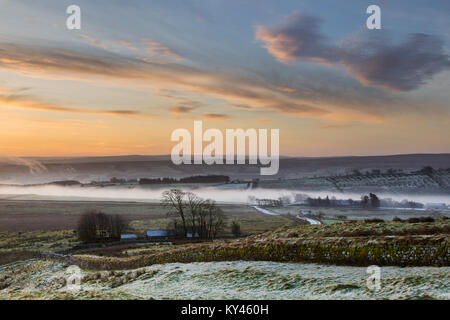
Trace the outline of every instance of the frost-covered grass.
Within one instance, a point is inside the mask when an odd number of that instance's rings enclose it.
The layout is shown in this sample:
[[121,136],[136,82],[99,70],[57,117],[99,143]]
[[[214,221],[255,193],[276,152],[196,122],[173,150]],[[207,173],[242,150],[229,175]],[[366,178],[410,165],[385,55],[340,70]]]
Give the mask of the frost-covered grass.
[[450,219],[438,219],[433,222],[421,222],[417,223],[397,222],[380,222],[378,223],[354,222],[337,223],[329,225],[311,225],[305,226],[283,227],[271,232],[256,236],[258,238],[301,238],[334,237],[370,236],[396,236],[417,235],[450,234]]
[[69,248],[79,243],[73,230],[62,230],[60,231],[46,231],[20,232],[4,232],[0,233],[0,266],[11,262],[39,257],[40,252],[54,251]]
[[[16,277],[9,281],[7,286],[0,290],[0,299],[245,299],[449,299],[448,286],[450,279],[450,268],[416,267],[409,268],[381,267],[381,287],[378,291],[368,288],[366,282],[368,275],[364,267],[339,267],[316,264],[262,262],[248,262],[244,261],[154,265],[144,268],[120,271],[81,271],[81,283],[80,290],[69,290],[65,280],[70,273],[63,265],[49,262],[33,261],[14,266]],[[0,270],[0,277],[12,271]]]
[[58,231],[41,231],[19,232],[0,232],[0,250],[53,250],[51,251],[70,247],[79,242],[73,230],[62,230]]

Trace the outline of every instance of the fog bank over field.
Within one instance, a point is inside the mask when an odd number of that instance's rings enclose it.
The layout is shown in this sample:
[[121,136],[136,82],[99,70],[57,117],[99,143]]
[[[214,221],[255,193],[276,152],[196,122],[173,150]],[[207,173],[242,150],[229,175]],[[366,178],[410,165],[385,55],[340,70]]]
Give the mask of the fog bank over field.
[[[59,198],[62,200],[80,200],[93,201],[97,200],[114,201],[128,201],[151,202],[160,201],[163,191],[168,190],[169,187],[161,188],[150,188],[138,186],[134,187],[123,187],[119,186],[111,187],[67,187],[51,185],[45,185],[41,186],[0,186],[0,199],[18,200],[22,199],[31,200],[38,195],[37,199],[50,199]],[[335,197],[338,199],[350,199],[359,200],[362,194],[354,193],[344,193],[323,191],[319,191],[276,189],[261,189],[259,188],[251,190],[235,189],[223,189],[216,187],[197,188],[189,189],[180,185],[169,188],[179,188],[187,191],[191,191],[204,198],[209,198],[218,202],[229,203],[247,203],[250,196],[260,198],[277,199],[278,197],[287,196],[293,199],[296,194],[306,194],[312,197]],[[379,198],[391,198],[397,201],[401,201],[405,199],[422,203],[439,202],[450,203],[450,195],[391,194],[387,193],[378,193]]]

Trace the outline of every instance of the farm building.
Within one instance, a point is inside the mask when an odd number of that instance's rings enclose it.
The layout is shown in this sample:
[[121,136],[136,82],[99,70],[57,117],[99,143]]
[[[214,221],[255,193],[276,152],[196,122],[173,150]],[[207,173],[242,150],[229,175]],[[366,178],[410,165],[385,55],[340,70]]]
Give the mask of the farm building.
[[137,239],[137,235],[135,234],[121,234],[120,239],[123,240],[135,240]]
[[447,205],[444,203],[427,203],[426,205],[426,209],[429,210],[447,210]]
[[199,238],[203,235],[207,234],[206,227],[202,228],[196,227],[194,230],[191,226],[186,228],[186,234],[185,236],[183,228],[177,226],[176,230],[147,230],[145,233],[147,239],[156,240],[167,240],[177,238]]
[[166,240],[170,238],[175,236],[175,231],[173,230],[147,230],[145,233],[145,234],[148,239],[164,239]]
[[199,228],[195,228],[195,230],[192,228],[187,228],[186,238],[199,238],[200,236],[199,234],[200,230]]
[[272,199],[256,199],[256,202],[258,206],[267,207],[272,207],[281,206],[282,203],[281,200],[277,199],[278,200]]
[[[196,226],[194,230],[192,227],[187,227],[186,234],[186,238],[200,238],[200,234],[201,235],[205,236],[207,234],[207,230],[206,227],[201,228]],[[184,234],[183,228],[179,227],[176,230],[176,234],[179,236],[183,237],[183,232]]]
[[340,206],[350,206],[353,204],[348,200],[336,200],[337,205]]

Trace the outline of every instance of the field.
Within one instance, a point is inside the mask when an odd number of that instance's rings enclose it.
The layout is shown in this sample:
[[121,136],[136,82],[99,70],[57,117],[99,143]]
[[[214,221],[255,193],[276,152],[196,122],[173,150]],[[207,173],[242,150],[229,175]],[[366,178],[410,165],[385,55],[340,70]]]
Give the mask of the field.
[[[147,229],[167,228],[170,221],[166,216],[167,209],[160,204],[156,203],[123,202],[69,201],[22,201],[0,200],[0,232],[54,231],[75,229],[80,215],[88,210],[99,210],[108,214],[120,214],[129,223],[130,231],[141,233]],[[283,225],[295,223],[295,220],[282,216],[270,216],[261,214],[251,207],[244,205],[221,205],[220,207],[228,221],[237,220],[241,223],[241,227],[244,234],[253,234],[271,230]]]
[[314,177],[306,177],[299,179],[271,180],[264,180],[259,183],[259,187],[275,189],[280,188],[298,190],[321,191],[329,191],[347,193],[363,193],[374,192],[384,194],[384,193],[415,194],[448,194],[450,187],[450,172],[446,169],[429,175],[420,173],[373,174]]
[[[0,299],[448,299],[449,267],[449,246],[450,220],[443,219],[432,222],[346,223],[323,225],[286,226],[261,234],[235,240],[220,240],[210,243],[172,245],[168,244],[133,244],[76,251],[69,262],[51,258],[31,257],[0,266]],[[11,247],[32,250],[49,250],[73,245],[77,241],[69,231],[42,233],[30,233],[0,237],[0,248]],[[381,288],[377,290],[369,289],[366,284],[367,275],[365,266],[375,262],[381,266]],[[401,267],[382,264],[393,259],[399,252],[399,261],[410,261]],[[431,267],[433,262],[422,258],[444,263],[439,267]],[[75,286],[67,282],[75,277],[80,280]],[[322,251],[326,254],[322,257],[325,264],[317,260]],[[407,248],[414,248],[409,254]],[[326,260],[330,255],[334,260]],[[54,244],[49,246],[50,238]]]
[[446,217],[450,217],[450,211],[431,211],[407,209],[378,209],[374,210],[359,208],[344,208],[310,207],[301,205],[295,205],[291,206],[274,208],[270,210],[280,214],[289,214],[294,215],[301,210],[309,210],[314,216],[318,217],[322,220],[327,220],[332,222],[330,223],[348,220],[362,220],[374,218],[382,219],[387,221],[391,221],[396,217],[404,219],[415,217],[430,216],[435,218]]

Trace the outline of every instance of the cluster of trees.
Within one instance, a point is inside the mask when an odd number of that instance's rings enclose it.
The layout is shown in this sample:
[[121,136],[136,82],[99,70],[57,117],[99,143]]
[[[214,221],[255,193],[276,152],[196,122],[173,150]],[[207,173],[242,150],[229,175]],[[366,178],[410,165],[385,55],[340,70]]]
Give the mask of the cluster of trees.
[[186,238],[188,232],[192,232],[194,234],[198,234],[198,239],[207,239],[211,240],[215,238],[220,231],[225,227],[225,218],[221,210],[212,199],[204,199],[191,192],[186,192],[179,189],[172,189],[163,192],[163,199],[162,201],[168,210],[168,216],[173,218],[173,224],[175,230],[181,229]]
[[418,172],[424,174],[429,175],[433,174],[435,172],[434,168],[430,166],[425,166],[427,167],[424,167]]
[[380,206],[380,199],[375,194],[371,193],[369,195],[365,195],[361,197],[360,206],[366,208],[379,208]]
[[[336,207],[343,206],[343,201],[341,200],[337,200],[334,196],[331,200],[327,195],[327,197],[322,199],[321,197],[315,198],[313,198],[309,197],[305,200],[308,205],[314,207]],[[348,201],[352,201],[353,204],[353,200],[349,199]]]
[[385,198],[387,199],[381,199],[381,205],[382,207],[401,208],[423,208],[425,204],[418,202],[406,200],[407,199],[400,201],[396,201],[389,198]]
[[159,184],[182,183],[227,183],[231,180],[229,176],[221,175],[208,175],[204,176],[200,175],[198,176],[194,176],[177,179],[173,178],[156,178],[152,179],[146,178],[141,178],[139,181],[140,184]]
[[54,181],[49,183],[49,184],[63,186],[69,186],[80,185],[82,184],[78,181],[74,180],[65,180],[61,181]]
[[153,178],[155,179],[147,178],[140,178],[139,180],[139,184],[165,184],[178,183],[179,181],[179,180],[172,178]]
[[356,169],[353,170],[350,175],[353,176],[379,176],[384,174],[387,175],[391,175],[400,174],[404,173],[402,169],[395,169],[389,168],[391,169],[387,169],[385,172],[381,172],[383,171],[379,169],[372,169],[371,171],[361,172],[360,170]]
[[312,198],[310,197],[306,198],[305,202],[308,206],[315,207],[352,207],[375,208],[383,207],[398,208],[423,208],[424,204],[417,202],[406,200],[406,199],[400,202],[399,201],[395,201],[389,198],[379,199],[377,195],[373,193],[369,193],[371,194],[362,196],[360,201],[351,199],[345,200],[340,200],[333,197],[331,199],[327,196],[326,198],[317,197],[319,198]]
[[[396,169],[390,168],[383,172],[379,169],[373,169],[370,171],[362,172],[356,169],[351,172],[352,177],[353,176],[364,176],[362,175],[371,176],[377,176],[385,174],[388,175],[402,174],[404,173],[403,169]],[[427,175],[431,175],[437,172],[446,172],[450,171],[450,168],[446,169],[434,169],[434,168],[430,166],[426,166],[421,169],[417,171],[413,171],[409,173],[418,173]]]
[[122,232],[127,228],[127,224],[121,216],[117,215],[108,215],[100,211],[86,211],[81,217],[78,223],[77,230],[78,236],[81,241],[86,243],[119,240]]

